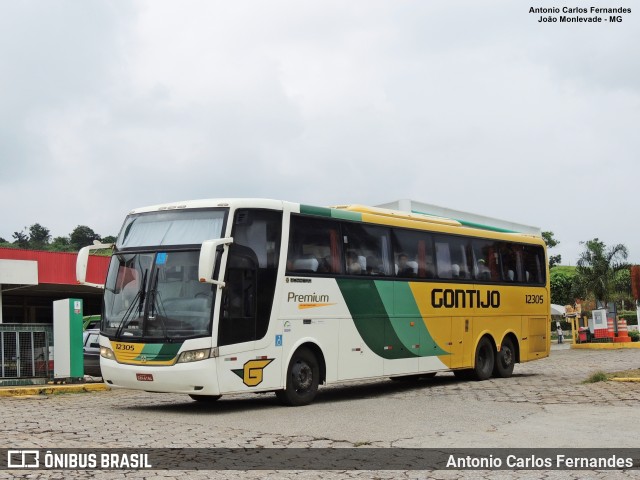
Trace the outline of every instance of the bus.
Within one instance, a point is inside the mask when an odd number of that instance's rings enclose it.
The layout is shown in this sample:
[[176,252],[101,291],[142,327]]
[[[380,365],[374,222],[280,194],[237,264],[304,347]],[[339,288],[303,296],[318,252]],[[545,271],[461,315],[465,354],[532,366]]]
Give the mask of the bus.
[[84,284],[91,249],[113,248],[105,284],[99,342],[103,380],[111,387],[186,394],[198,402],[216,401],[221,395],[251,392],[274,392],[282,403],[293,406],[309,404],[316,396],[319,385],[370,379],[414,379],[451,371],[458,377],[480,380],[512,376],[515,364],[547,357],[550,349],[549,325],[550,301],[548,265],[544,241],[538,236],[467,227],[456,220],[358,205],[319,207],[267,199],[212,199],[167,204],[135,209],[127,216],[114,245],[95,244],[78,252],[77,280]]

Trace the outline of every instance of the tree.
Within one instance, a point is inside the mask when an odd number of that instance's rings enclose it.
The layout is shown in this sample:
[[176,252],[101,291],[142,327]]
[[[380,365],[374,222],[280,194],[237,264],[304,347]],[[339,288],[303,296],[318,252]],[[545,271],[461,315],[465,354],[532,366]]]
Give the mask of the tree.
[[574,286],[576,274],[575,270],[571,271],[565,270],[571,267],[559,267],[550,271],[550,277],[551,303],[562,305],[573,305],[576,297],[575,286]]
[[78,250],[83,247],[93,244],[93,240],[100,240],[101,237],[90,228],[90,227],[82,225],[78,225],[69,236],[70,243],[74,250]]
[[629,267],[627,263],[628,251],[625,245],[617,244],[609,248],[597,238],[582,243],[585,247],[578,260],[576,270],[578,284],[583,293],[592,293],[596,299],[606,306],[611,300],[616,288],[616,279],[618,272]]
[[69,237],[64,236],[54,237],[53,241],[49,245],[49,249],[53,251],[57,251],[61,252],[72,251],[74,250],[70,242]]
[[14,242],[13,243],[21,248],[25,249],[29,248],[29,239],[27,234],[23,231],[19,232],[14,232],[12,236],[14,238]]
[[6,242],[8,241],[2,237],[0,237],[0,243],[8,243],[10,242]]
[[102,242],[105,243],[109,244],[110,243],[115,243],[117,238],[114,236],[106,236],[102,238]]
[[45,249],[49,243],[51,237],[49,228],[44,227],[37,222],[29,227],[29,247],[33,249]]
[[631,308],[635,307],[635,304],[632,292],[631,277],[631,273],[629,268],[624,268],[616,273],[613,280],[614,284],[614,291],[611,298],[618,306],[620,310],[624,310],[627,308]]
[[[560,242],[554,238],[554,233],[550,231],[544,231],[541,235],[546,244],[548,249],[550,249],[558,245]],[[561,263],[561,255],[549,255],[549,266],[550,268]]]

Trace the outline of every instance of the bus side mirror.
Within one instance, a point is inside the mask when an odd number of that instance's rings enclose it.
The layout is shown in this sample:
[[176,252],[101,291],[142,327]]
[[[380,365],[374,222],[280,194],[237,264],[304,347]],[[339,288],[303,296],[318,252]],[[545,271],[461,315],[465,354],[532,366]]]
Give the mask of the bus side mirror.
[[204,241],[201,247],[199,262],[198,277],[200,282],[213,284],[217,285],[221,288],[225,286],[225,282],[213,279],[213,274],[219,253],[222,253],[222,248],[233,243],[233,238],[221,238],[223,239],[208,240]]
[[94,245],[87,246],[80,249],[78,253],[76,264],[76,279],[79,284],[100,288],[104,288],[104,284],[97,284],[89,282],[86,282],[86,276],[88,265],[89,255],[92,250],[109,249],[113,248],[114,244],[108,244],[94,243]]

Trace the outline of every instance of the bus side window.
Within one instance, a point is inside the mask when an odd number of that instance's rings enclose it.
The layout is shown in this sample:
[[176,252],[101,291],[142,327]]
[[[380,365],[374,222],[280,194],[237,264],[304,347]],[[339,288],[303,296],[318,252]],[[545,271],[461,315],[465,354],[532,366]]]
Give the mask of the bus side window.
[[544,284],[544,274],[545,270],[542,268],[544,256],[542,247],[538,246],[527,245],[522,248],[522,257],[523,269],[525,273],[525,277],[524,281],[531,284]]
[[472,246],[473,258],[475,262],[472,269],[475,279],[481,282],[496,282],[500,280],[500,275],[498,261],[498,247],[497,243],[491,240],[475,239],[471,241]]
[[222,312],[218,334],[218,346],[251,341],[263,338],[267,331],[271,314],[276,283],[279,258],[282,217],[282,212],[262,209],[238,209],[235,214],[232,235],[235,241],[229,248],[228,264],[225,280],[227,284],[224,291]]
[[438,239],[435,243],[436,258],[437,270],[437,274],[438,278],[449,279],[453,278],[453,272],[452,268],[450,248],[449,243],[444,240]]
[[522,278],[521,271],[518,260],[517,251],[517,245],[502,243],[500,246],[501,272],[503,281],[510,283],[516,282],[520,282]]
[[345,244],[345,263],[346,273],[353,275],[366,275],[387,276],[391,275],[391,268],[389,230],[384,227],[373,226],[357,223],[349,223],[345,222],[342,226],[344,235],[343,240]]
[[431,234],[424,232],[398,229],[392,231],[393,256],[395,260],[395,274],[397,277],[420,278],[435,278],[435,266],[433,254],[433,243]]
[[292,215],[289,240],[289,246],[287,260],[287,274],[342,274],[340,231],[339,225],[336,221]]

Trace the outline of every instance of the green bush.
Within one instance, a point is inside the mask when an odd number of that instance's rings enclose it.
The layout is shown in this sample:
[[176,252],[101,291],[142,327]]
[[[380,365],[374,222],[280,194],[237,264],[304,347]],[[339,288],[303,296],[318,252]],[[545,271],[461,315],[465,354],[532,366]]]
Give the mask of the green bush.
[[637,317],[637,312],[635,311],[622,311],[618,312],[618,318],[624,318],[627,322],[628,325],[636,325],[638,324]]
[[628,334],[630,338],[631,338],[633,342],[637,342],[640,341],[640,333],[637,331],[629,331]]

